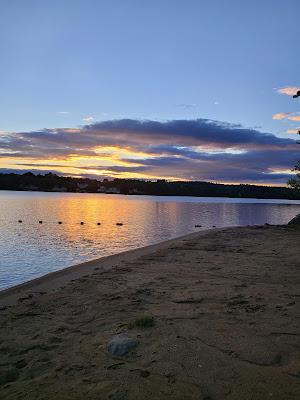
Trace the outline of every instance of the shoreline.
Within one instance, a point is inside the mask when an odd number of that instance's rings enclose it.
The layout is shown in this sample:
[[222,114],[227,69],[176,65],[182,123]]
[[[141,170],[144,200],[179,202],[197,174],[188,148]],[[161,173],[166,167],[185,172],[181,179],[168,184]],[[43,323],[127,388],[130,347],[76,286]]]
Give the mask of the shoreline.
[[[128,250],[106,256],[100,257],[79,263],[74,264],[58,270],[50,272],[46,274],[12,286],[4,289],[0,289],[0,307],[15,304],[19,295],[25,294],[28,292],[42,290],[50,285],[51,289],[57,289],[73,279],[79,278],[85,274],[90,274],[94,272],[96,268],[100,267],[106,270],[112,266],[113,264],[122,260],[127,261],[149,253],[157,251],[165,247],[178,241],[187,240],[207,235],[213,232],[217,233],[223,231],[235,229],[264,227],[264,225],[253,225],[249,226],[232,226],[220,228],[211,228],[190,233],[149,245]],[[268,225],[271,226],[280,226],[284,227],[287,225]]]
[[[297,202],[296,205],[300,203],[300,198],[290,198],[284,197],[280,198],[276,197],[246,197],[224,196],[203,196],[179,194],[137,194],[133,193],[131,194],[127,194],[110,192],[91,192],[51,191],[27,190],[18,190],[4,189],[0,189],[0,193],[3,192],[31,193],[38,193],[47,194],[51,193],[58,194],[73,194],[102,195],[113,196],[138,197],[143,197],[147,198],[151,197],[158,198],[156,197],[166,198],[166,199],[175,197],[178,198],[190,198],[194,199],[213,198],[219,199],[238,200],[257,200],[262,202],[265,200],[275,201],[274,202],[278,201],[282,202],[283,201]],[[293,203],[285,203],[288,204],[295,204]]]
[[111,267],[112,265],[121,261],[129,261],[135,258],[157,251],[175,243],[204,236],[212,232],[217,232],[229,229],[241,228],[243,227],[227,227],[225,228],[213,228],[200,231],[194,232],[150,245],[137,248],[110,255],[97,258],[84,262],[75,264],[56,271],[51,272],[44,275],[16,285],[0,290],[0,307],[9,305],[16,304],[18,295],[24,295],[28,292],[43,290],[46,287],[51,290],[56,289],[68,283],[73,279],[77,279],[86,274],[91,274],[99,267],[105,271]]
[[[300,301],[299,250],[300,230],[284,225],[275,225],[225,228],[197,232],[153,245],[80,264],[50,274],[0,293],[0,388],[2,397],[9,400],[24,398],[42,400],[82,400],[138,400],[168,400],[262,400],[267,398],[296,400],[300,399],[300,350],[299,346],[300,326]],[[108,350],[108,343],[118,334],[127,334],[137,345],[123,356],[112,355]],[[139,325],[145,318],[153,322],[149,326]]]

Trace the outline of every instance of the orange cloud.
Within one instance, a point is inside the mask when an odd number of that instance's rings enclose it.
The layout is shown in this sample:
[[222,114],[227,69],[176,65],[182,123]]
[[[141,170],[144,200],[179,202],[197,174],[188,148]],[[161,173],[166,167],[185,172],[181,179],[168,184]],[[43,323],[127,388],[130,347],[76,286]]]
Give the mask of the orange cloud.
[[300,87],[291,86],[289,87],[285,87],[277,89],[277,91],[278,93],[287,95],[292,96],[296,94],[299,89],[300,91]]
[[300,127],[299,127],[295,129],[291,129],[287,130],[287,133],[292,134],[296,134],[300,131]]
[[300,121],[300,115],[296,115],[288,117],[288,120],[295,121]]
[[287,119],[293,121],[300,121],[300,114],[298,113],[284,112],[280,112],[275,114],[272,116],[272,119],[276,120],[280,120]]
[[281,120],[287,118],[290,113],[288,112],[289,113],[282,112],[281,112],[274,114],[272,117],[272,119],[277,120]]

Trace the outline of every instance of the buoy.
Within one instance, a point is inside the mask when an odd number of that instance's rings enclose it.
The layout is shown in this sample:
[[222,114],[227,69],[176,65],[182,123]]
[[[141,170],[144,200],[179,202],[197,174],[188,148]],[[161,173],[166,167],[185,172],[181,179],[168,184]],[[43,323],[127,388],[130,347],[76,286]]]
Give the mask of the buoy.
[[100,223],[99,221],[97,224],[98,226],[102,224]]
[[18,220],[18,223],[22,223],[22,220]]
[[80,222],[80,225],[84,225],[84,222]]
[[123,223],[117,222],[119,223],[116,223],[117,226],[123,226]]
[[58,224],[62,224],[62,221],[58,221]]
[[40,220],[39,223],[40,224],[42,224],[44,222]]
[[215,228],[217,226],[214,225],[211,227]]
[[202,227],[202,225],[196,224],[195,226],[196,228],[201,227]]

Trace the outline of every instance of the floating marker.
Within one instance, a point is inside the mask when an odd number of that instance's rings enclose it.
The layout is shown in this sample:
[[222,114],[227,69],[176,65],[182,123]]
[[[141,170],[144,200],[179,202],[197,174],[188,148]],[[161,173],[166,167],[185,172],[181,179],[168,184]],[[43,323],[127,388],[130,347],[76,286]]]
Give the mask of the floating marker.
[[40,224],[42,224],[44,222],[40,220],[39,223]]
[[58,224],[62,224],[62,221],[58,221]]
[[119,223],[116,223],[117,226],[123,226],[123,223],[117,222]]
[[102,224],[100,223],[99,221],[97,224],[98,226]]
[[84,222],[80,222],[80,225],[84,225]]
[[211,227],[215,228],[217,226],[214,225]]
[[18,220],[18,223],[22,223],[22,220]]
[[202,227],[202,225],[196,224],[195,227],[197,228]]

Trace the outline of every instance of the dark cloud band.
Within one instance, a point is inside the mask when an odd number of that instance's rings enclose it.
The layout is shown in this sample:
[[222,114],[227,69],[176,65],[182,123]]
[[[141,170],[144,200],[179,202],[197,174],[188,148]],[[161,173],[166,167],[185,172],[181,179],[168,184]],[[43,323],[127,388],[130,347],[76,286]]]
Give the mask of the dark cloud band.
[[[124,159],[128,165],[93,166],[75,167],[84,172],[93,169],[109,171],[117,173],[128,172],[157,176],[171,176],[185,179],[235,181],[247,181],[272,182],[276,180],[285,183],[288,174],[273,172],[291,169],[299,157],[299,147],[295,140],[282,138],[253,129],[243,128],[242,126],[204,119],[160,121],[123,119],[99,122],[76,129],[48,129],[32,132],[18,132],[0,136],[0,157],[20,159],[36,159],[38,164],[23,163],[24,166],[38,166],[40,159],[63,159],[70,156],[98,156],[97,149],[106,146],[113,146],[144,154],[144,158],[138,160],[131,158]],[[53,168],[55,164],[47,166]],[[56,168],[62,167],[57,164]]]

